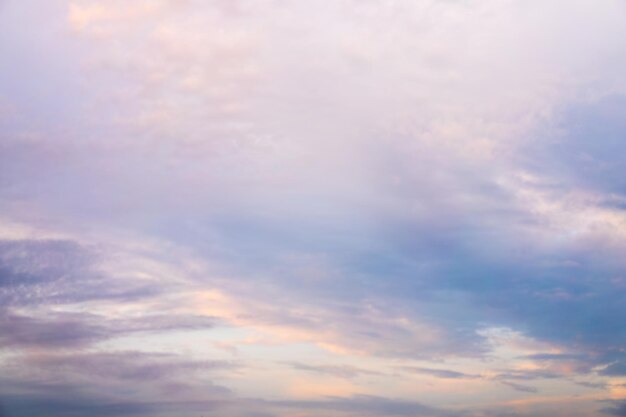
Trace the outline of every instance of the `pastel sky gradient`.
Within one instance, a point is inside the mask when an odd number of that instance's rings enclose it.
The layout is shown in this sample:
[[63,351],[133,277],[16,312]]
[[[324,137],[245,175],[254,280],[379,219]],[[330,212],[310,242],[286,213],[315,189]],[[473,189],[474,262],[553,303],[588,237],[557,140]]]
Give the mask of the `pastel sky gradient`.
[[611,0],[0,0],[0,417],[583,417],[626,416],[626,2]]

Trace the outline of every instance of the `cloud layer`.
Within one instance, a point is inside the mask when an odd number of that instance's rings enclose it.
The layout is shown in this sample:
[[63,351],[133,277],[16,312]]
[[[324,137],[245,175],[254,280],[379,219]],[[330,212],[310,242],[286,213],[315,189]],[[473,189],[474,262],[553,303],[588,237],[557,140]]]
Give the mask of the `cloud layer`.
[[0,416],[147,416],[214,415],[220,417],[466,416],[470,417],[623,415],[626,371],[625,307],[626,187],[623,177],[626,125],[626,7],[618,0],[533,1],[349,0],[308,3],[285,0],[143,0],[130,3],[119,0],[8,1],[0,3],[0,48],[7,63],[0,72]]

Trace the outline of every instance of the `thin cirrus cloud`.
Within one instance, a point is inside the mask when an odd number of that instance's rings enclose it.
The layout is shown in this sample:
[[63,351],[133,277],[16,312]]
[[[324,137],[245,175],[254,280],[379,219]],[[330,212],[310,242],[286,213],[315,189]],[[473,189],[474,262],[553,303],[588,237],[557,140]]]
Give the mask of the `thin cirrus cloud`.
[[624,5],[617,0],[559,2],[555,1],[351,1],[306,3],[290,1],[80,1],[37,2],[29,0],[0,3],[0,48],[7,64],[0,67],[0,364],[0,415],[174,416],[192,413],[231,416],[557,416],[622,415],[626,359],[623,320],[625,228],[623,162],[626,111]]

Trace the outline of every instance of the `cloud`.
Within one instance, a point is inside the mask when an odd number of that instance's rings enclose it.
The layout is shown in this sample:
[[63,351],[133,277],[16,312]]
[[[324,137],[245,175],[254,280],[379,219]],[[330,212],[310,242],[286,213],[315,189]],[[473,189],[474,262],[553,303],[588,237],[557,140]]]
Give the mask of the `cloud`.
[[556,361],[554,362],[585,360],[589,358],[582,354],[554,353],[537,353],[535,354],[527,355],[523,358],[538,361],[545,362],[549,362]]
[[241,365],[231,362],[219,361],[190,360],[170,353],[122,352],[85,353],[68,355],[57,355],[53,354],[43,355],[29,359],[28,364],[42,369],[49,373],[58,375],[63,374],[79,377],[85,374],[92,378],[134,381],[146,384],[157,381],[162,383],[170,379],[183,378],[187,380],[191,379],[198,373],[209,371],[234,371]]
[[611,376],[622,376],[626,375],[626,364],[622,362],[615,362],[617,363],[612,363],[600,371],[599,372],[600,375]]
[[557,378],[563,375],[548,368],[549,369],[532,369],[514,370],[506,371],[501,373],[496,376],[497,379],[529,380],[540,379],[548,379]]
[[[51,414],[82,413],[91,400],[96,414],[123,414],[116,404],[130,404],[127,413],[176,415],[203,407],[227,415],[295,413],[311,414],[316,407],[335,414],[446,415],[419,402],[470,404],[494,400],[490,393],[414,391],[410,372],[448,380],[485,379],[531,393],[516,381],[544,380],[553,393],[569,390],[568,377],[610,379],[623,373],[625,265],[623,152],[625,73],[623,5],[617,0],[560,2],[554,1],[349,1],[312,4],[290,1],[91,1],[63,1],[43,6],[27,0],[3,5],[1,46],[10,65],[0,68],[0,137],[0,322],[1,364],[42,354],[59,375],[82,367],[101,374],[101,395],[77,397],[74,412],[58,392],[4,398],[6,413],[35,415],[48,404]],[[137,378],[192,372],[197,362],[151,357],[116,356],[114,347],[147,338],[174,351],[205,349],[200,356],[211,363],[214,346],[229,346],[254,365],[243,378],[226,378],[230,389],[243,395],[204,403],[196,395],[204,380],[176,386],[194,392],[188,406],[155,402],[164,392],[147,392],[136,403],[115,397]],[[296,403],[241,399],[289,397],[283,381],[306,372],[349,379],[357,391],[376,395]],[[541,344],[541,348],[494,342],[486,333],[496,328],[510,328]],[[464,360],[464,372],[436,368],[442,359]],[[57,350],[70,350],[76,361],[51,357]],[[503,399],[515,394],[499,384],[490,384]],[[385,369],[405,370],[392,384]],[[125,369],[105,375],[114,362]]]
[[0,317],[0,327],[2,335],[0,339],[3,347],[30,347],[35,346],[58,347],[71,347],[82,346],[105,338],[108,333],[100,326],[92,324],[83,314],[60,314],[55,317],[49,317],[45,319],[40,319],[8,313],[2,313]]
[[295,362],[289,362],[284,364],[286,364],[294,369],[299,370],[323,374],[334,376],[340,378],[352,379],[361,376],[373,376],[380,375],[382,373],[347,365],[311,365]]
[[606,383],[600,382],[577,381],[576,384],[586,387],[595,389],[599,389],[603,390],[607,389],[608,385]]
[[113,319],[105,316],[83,313],[47,313],[45,317],[30,316],[17,314],[5,310],[0,312],[0,328],[2,332],[0,339],[4,348],[11,347],[43,347],[48,348],[71,347],[82,347],[101,341],[134,333],[164,333],[177,330],[189,331],[214,328],[216,320],[202,316],[166,315],[146,315],[131,319]]
[[432,408],[413,401],[390,399],[372,396],[358,395],[347,398],[329,398],[325,400],[313,401],[299,401],[279,402],[273,403],[281,407],[320,411],[337,412],[348,415],[368,415],[411,416],[420,415],[425,417],[436,416],[450,416],[461,415],[460,413]]
[[[16,349],[31,347],[46,348],[82,348],[105,340],[135,333],[160,333],[182,330],[190,331],[213,328],[218,323],[217,319],[169,308],[164,312],[151,305],[165,291],[173,288],[172,283],[159,282],[158,278],[148,272],[152,266],[136,254],[113,258],[110,253],[120,250],[105,244],[98,247],[75,238],[59,239],[13,239],[0,241],[0,298],[4,305],[0,312],[0,322],[2,347]],[[135,310],[126,314],[120,314],[115,310],[123,305]],[[163,264],[159,270],[167,271]],[[104,256],[104,246],[108,254]],[[123,270],[117,264],[121,262]]]
[[626,403],[618,401],[611,401],[613,404],[613,406],[605,408],[604,407],[601,411],[606,414],[617,416],[625,416],[626,414]]
[[83,415],[87,413],[98,415],[168,415],[185,410],[201,410],[206,411],[219,406],[223,402],[232,402],[234,398],[230,390],[214,384],[211,380],[219,375],[236,373],[240,365],[232,362],[196,359],[170,353],[130,351],[85,352],[81,353],[60,351],[36,354],[18,359],[13,366],[4,368],[7,372],[0,380],[4,388],[1,402],[11,416],[32,415],[47,406],[49,415]]
[[439,369],[418,367],[406,366],[406,367],[399,368],[405,371],[413,373],[423,374],[445,379],[471,379],[480,378],[480,375],[474,375],[456,371],[444,369]]
[[50,304],[62,304],[111,299],[130,301],[153,296],[159,292],[159,288],[140,281],[130,282],[106,274],[99,268],[102,255],[101,249],[82,243],[76,239],[14,239],[0,241],[0,295],[5,301],[5,305],[24,306],[37,303]]
[[529,386],[511,382],[509,381],[499,381],[503,384],[512,388],[517,391],[529,393],[536,393],[540,391],[536,388]]
[[[549,145],[528,156],[540,158],[534,163],[537,171],[541,170],[555,179],[561,182],[562,186],[575,186],[602,192],[614,197],[623,196],[626,189],[622,180],[618,174],[624,163],[618,155],[623,146],[621,138],[626,128],[623,117],[626,112],[626,98],[622,95],[609,95],[596,100],[571,106],[565,110],[559,123],[561,129],[560,134],[550,140]],[[610,204],[609,200],[604,204]]]
[[146,405],[133,403],[109,403],[100,401],[96,402],[90,399],[63,399],[56,396],[51,398],[24,396],[14,396],[9,398],[0,398],[0,404],[2,404],[4,409],[11,410],[3,415],[18,417],[22,417],[33,415],[45,414],[54,417],[59,416],[79,416],[87,414],[94,416],[110,416],[114,415],[127,416],[145,415],[149,412],[155,410],[151,407]]

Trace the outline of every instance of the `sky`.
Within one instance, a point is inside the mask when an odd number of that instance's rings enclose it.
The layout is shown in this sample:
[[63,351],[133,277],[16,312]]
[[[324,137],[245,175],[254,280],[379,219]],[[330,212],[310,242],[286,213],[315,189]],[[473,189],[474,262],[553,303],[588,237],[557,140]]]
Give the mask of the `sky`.
[[626,50],[626,3],[619,0],[0,0],[0,417],[585,417],[626,416]]

